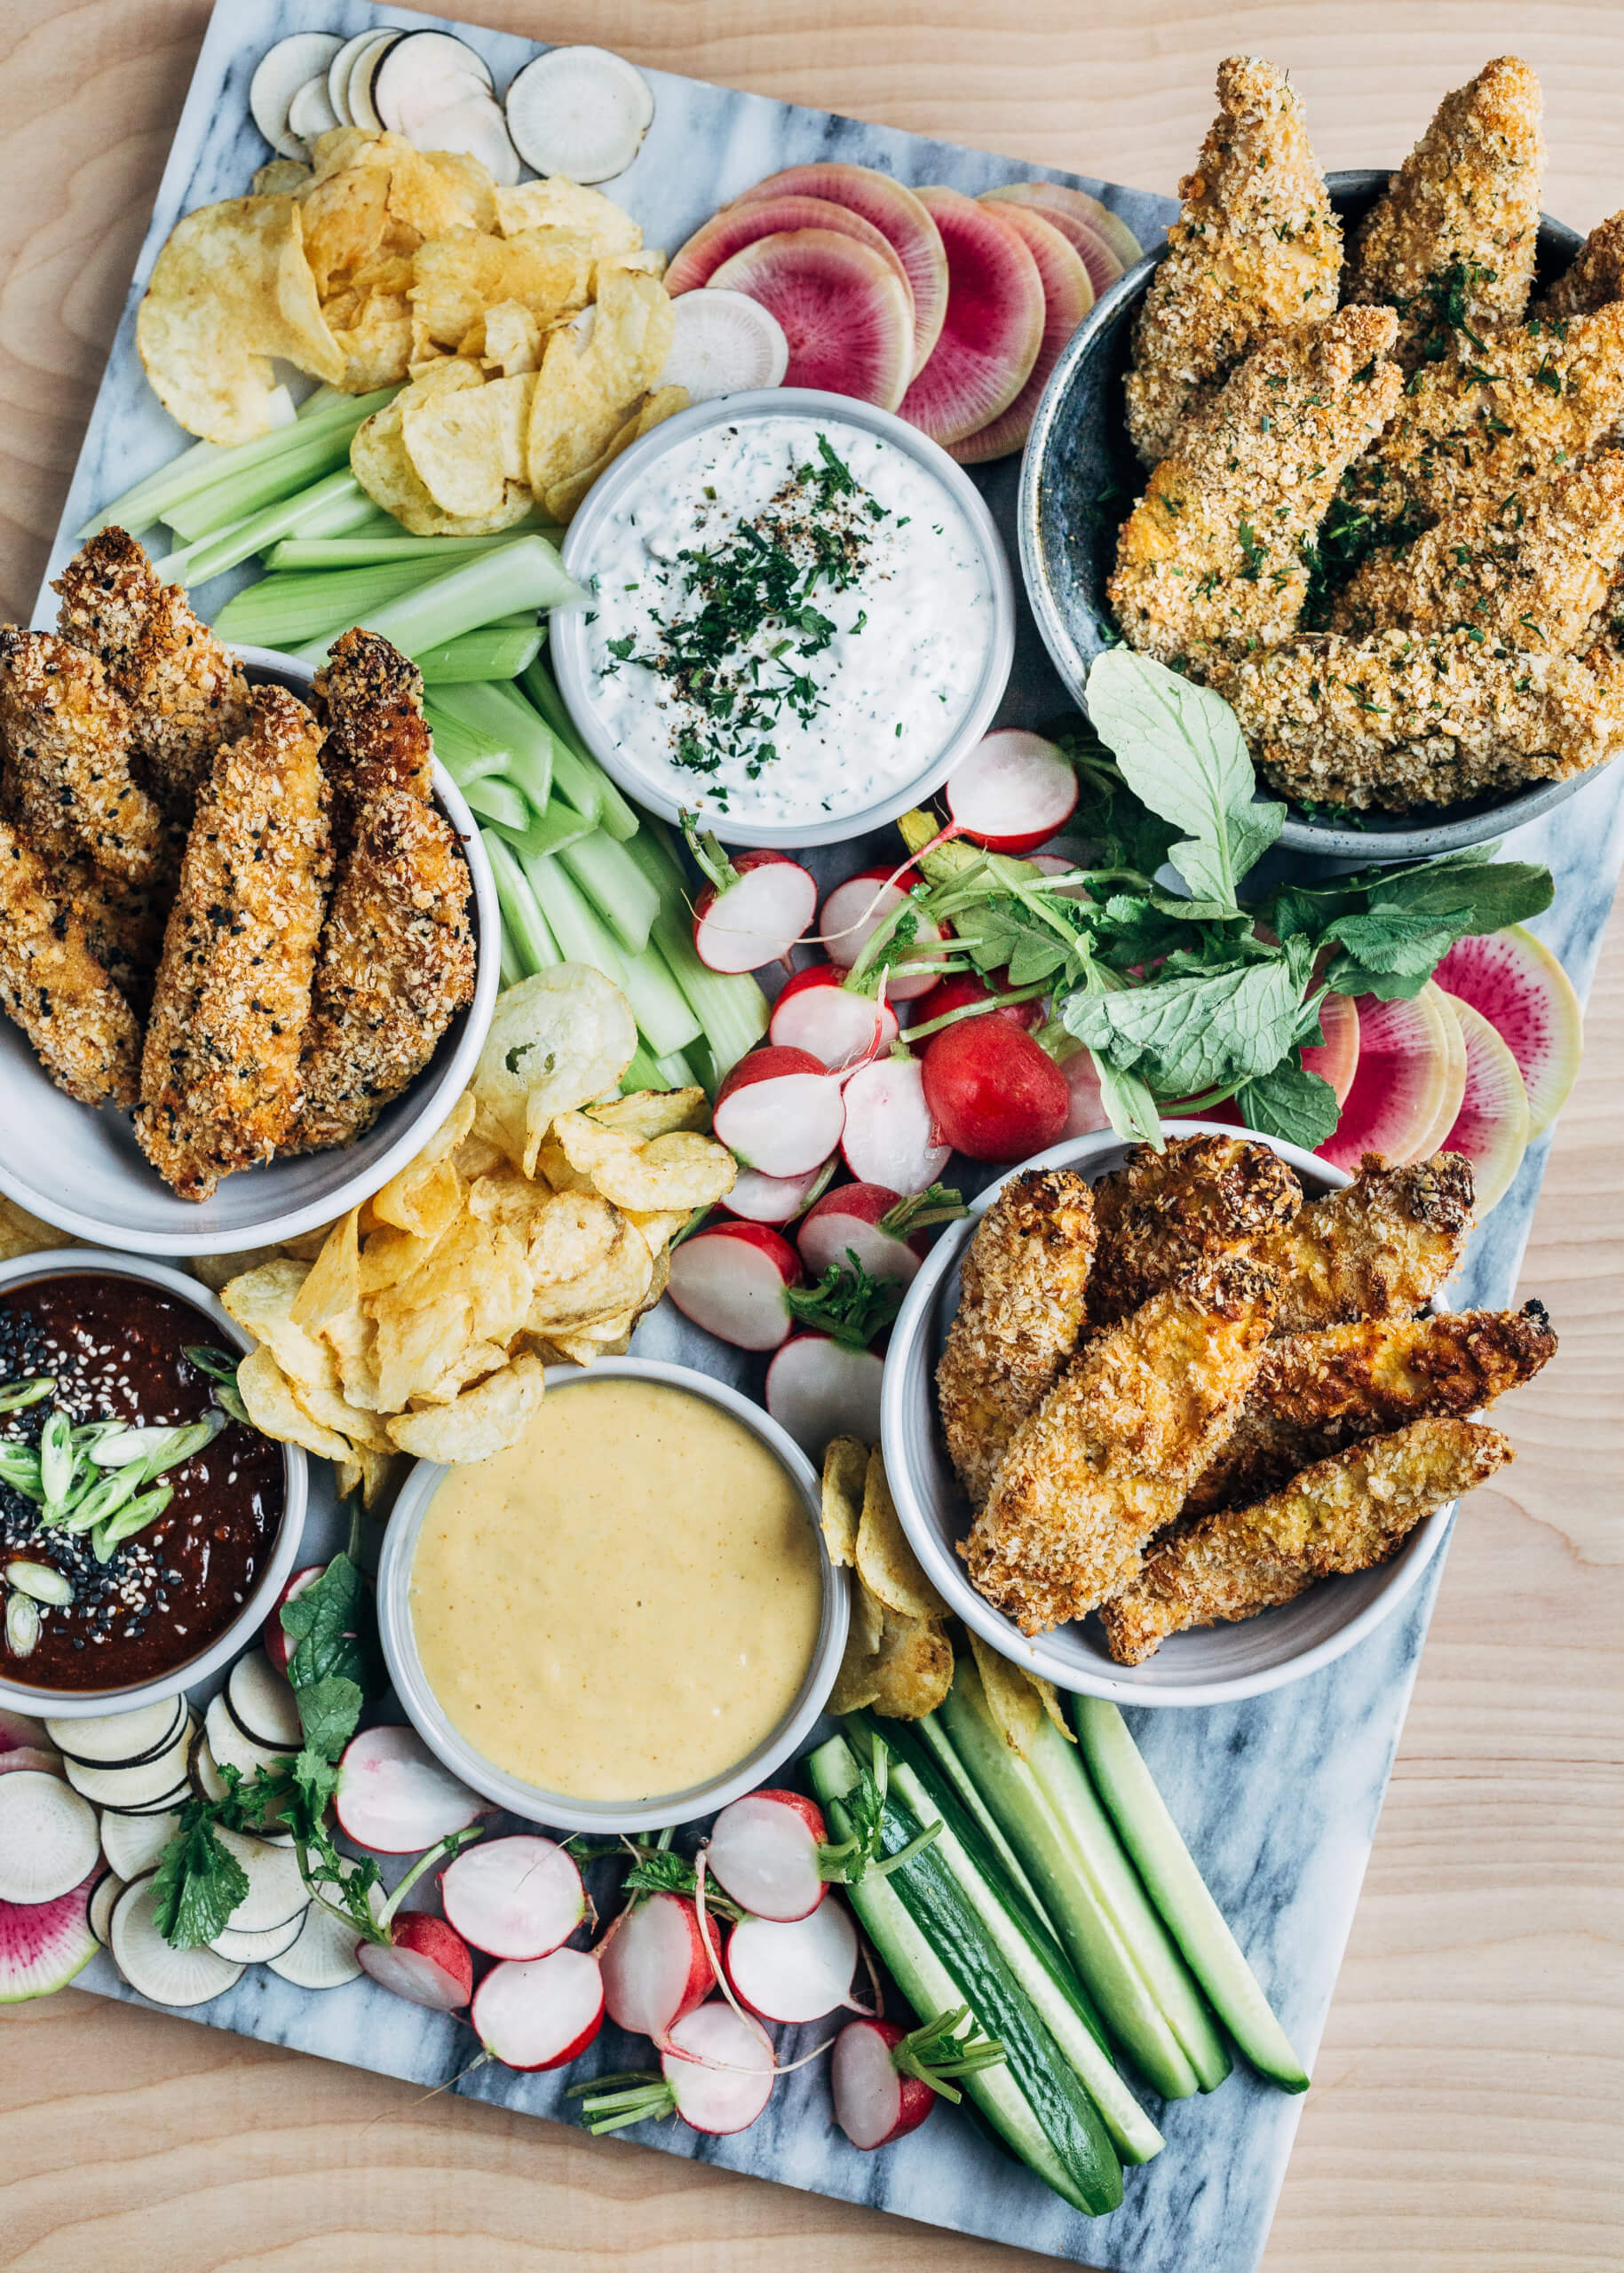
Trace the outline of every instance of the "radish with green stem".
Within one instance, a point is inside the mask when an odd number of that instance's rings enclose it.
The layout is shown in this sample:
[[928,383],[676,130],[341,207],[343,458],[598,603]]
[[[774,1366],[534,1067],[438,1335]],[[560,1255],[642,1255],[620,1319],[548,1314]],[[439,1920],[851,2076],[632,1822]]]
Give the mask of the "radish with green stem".
[[796,1241],[806,1270],[818,1278],[853,1255],[873,1279],[908,1284],[919,1271],[923,1251],[918,1243],[929,1230],[963,1217],[968,1212],[959,1193],[939,1184],[907,1196],[876,1184],[852,1183],[827,1193],[806,1210]]
[[832,1156],[816,1168],[800,1176],[783,1178],[767,1176],[756,1170],[745,1169],[736,1178],[733,1188],[721,1203],[729,1214],[745,1221],[777,1225],[789,1223],[804,1213],[826,1189],[838,1165],[837,1156]]
[[729,1804],[717,1814],[702,1855],[705,1869],[740,1908],[754,1917],[788,1923],[810,1916],[822,1902],[830,1883],[855,1883],[868,1875],[887,1876],[934,1841],[940,1826],[931,1826],[905,1848],[882,1858],[878,1839],[889,1777],[889,1757],[883,1743],[875,1743],[872,1765],[866,1767],[847,1806],[853,1827],[851,1837],[831,1845],[821,1808],[804,1794],[785,1788],[764,1788]]
[[831,2060],[830,2080],[836,2120],[855,2149],[872,2152],[917,2128],[929,2116],[939,2095],[957,2103],[962,2096],[952,2079],[965,2077],[1003,2060],[1003,2048],[972,2023],[958,2033],[970,2018],[968,2006],[940,2013],[909,2032],[896,2023],[865,2016],[846,2024],[836,2039]]
[[411,1728],[397,1725],[371,1729],[353,1738],[341,1757],[334,1805],[340,1828],[359,1845],[386,1855],[413,1853],[467,1828],[493,1810],[493,1803],[472,1792],[440,1765]]
[[817,909],[817,884],[809,871],[783,853],[760,847],[730,856],[711,834],[701,836],[687,823],[684,829],[690,850],[708,881],[694,904],[693,935],[696,952],[709,969],[728,974],[741,974],[784,959],[812,926]]
[[685,1240],[671,1252],[669,1290],[675,1307],[693,1323],[739,1349],[764,1350],[777,1350],[789,1336],[793,1323],[784,1300],[784,1290],[800,1279],[800,1263],[794,1248],[765,1224],[736,1221],[715,1224]]
[[828,1442],[836,1436],[853,1435],[865,1443],[878,1441],[884,1363],[877,1352],[852,1346],[822,1332],[796,1332],[778,1350],[769,1366],[764,1385],[766,1409],[817,1464],[820,1462]]
[[[477,1829],[455,1831],[421,1857],[374,1916],[369,1913],[355,1944],[355,1960],[372,1980],[402,2000],[436,2010],[458,2010],[468,2004],[473,1990],[472,1958],[467,1944],[450,1923],[426,1912],[402,1910],[405,1898],[420,1879],[479,1833]],[[315,1890],[314,1900],[326,1899]],[[361,1919],[352,1911],[354,1924]]]
[[50,1900],[24,1904],[0,1898],[0,2004],[18,2003],[51,1994],[71,1982],[96,1953],[100,1942],[91,1917],[91,1906],[99,1890],[112,1882],[97,1864],[85,1878]]
[[726,1940],[725,1960],[729,1983],[741,2000],[761,2017],[772,2023],[802,2024],[816,2020],[840,2008],[867,2011],[852,2003],[851,1990],[859,1954],[858,1936],[849,1912],[836,1900],[825,1900],[804,1919],[784,1922],[748,1916],[734,1924]]
[[673,2025],[661,2054],[661,2078],[640,2075],[601,2078],[572,2090],[571,2096],[582,2096],[585,2126],[596,2135],[675,2112],[694,2130],[714,2135],[732,2134],[748,2128],[764,2111],[778,2073],[771,2042],[761,2026],[718,1999],[701,2006]]
[[477,1844],[456,1856],[441,1876],[440,1895],[447,1919],[472,1948],[501,1960],[538,1960],[558,1950],[586,1918],[587,1901],[579,1869],[566,1849],[540,1835],[517,1835]]
[[600,2031],[605,2009],[605,1987],[597,1959],[590,1952],[561,1946],[537,1960],[503,1960],[485,1976],[472,2000],[470,2020],[486,2051],[503,2064],[521,2072],[546,2071],[569,2063],[590,2045]]
[[942,978],[919,1001],[907,1033],[911,1048],[930,1036],[931,1029],[945,1030],[945,1021],[958,1023],[969,1016],[1002,1015],[1029,1033],[1044,1024],[1043,984],[1038,982],[1021,989],[1012,988],[1006,971],[981,972],[965,970],[950,973]]
[[657,1892],[637,1895],[611,1926],[597,1948],[607,2015],[618,2028],[662,2042],[675,2024],[704,2002],[715,1984],[720,1952],[719,1930],[714,1918],[707,1916],[702,1928],[696,1904],[684,1894]]
[[996,1016],[963,1020],[940,1031],[927,1045],[923,1065],[923,1092],[935,1124],[951,1147],[978,1160],[999,1164],[1020,1160],[1047,1149],[1059,1139],[1071,1111],[1072,1093],[1062,1072],[1034,1040],[1009,1020]]
[[846,1071],[875,1055],[887,1051],[899,1036],[899,1022],[889,1001],[844,986],[843,969],[823,962],[793,973],[777,995],[769,1027],[769,1040],[775,1045],[806,1050],[830,1071]]
[[[929,992],[939,974],[941,931],[896,883],[892,870],[878,867],[862,870],[830,891],[820,912],[818,941],[842,971],[888,962],[887,995],[893,1001],[909,1001]],[[893,947],[891,943],[905,925],[908,935]],[[915,968],[929,959],[929,968]]]

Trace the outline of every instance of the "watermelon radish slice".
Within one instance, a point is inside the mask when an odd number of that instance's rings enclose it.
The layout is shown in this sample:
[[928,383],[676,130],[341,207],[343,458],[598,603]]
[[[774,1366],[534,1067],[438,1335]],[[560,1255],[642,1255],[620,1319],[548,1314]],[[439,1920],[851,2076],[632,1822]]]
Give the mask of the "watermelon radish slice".
[[1047,301],[1036,261],[1019,234],[992,208],[946,187],[931,187],[920,194],[942,234],[950,270],[948,307],[940,338],[927,363],[908,388],[900,406],[902,416],[947,448],[979,432],[1010,408],[1033,373],[1043,340]]
[[673,298],[709,283],[717,270],[736,252],[768,235],[810,228],[827,230],[849,237],[877,253],[893,271],[912,302],[912,288],[900,258],[888,237],[860,213],[831,199],[803,195],[760,198],[724,209],[701,227],[674,255],[663,280]]
[[1447,1056],[1440,1095],[1432,1120],[1416,1140],[1406,1160],[1410,1163],[1428,1160],[1441,1148],[1460,1112],[1467,1086],[1467,1049],[1453,1001],[1430,983],[1422,991],[1430,999],[1436,994],[1438,1007],[1443,1011],[1446,1034]]
[[1142,257],[1142,249],[1130,231],[1095,199],[1060,185],[1045,182],[1014,183],[984,194],[986,201],[1039,210],[1071,242],[1084,262],[1096,296],[1101,295]]
[[1415,1145],[1434,1123],[1449,1074],[1452,1045],[1447,1009],[1438,1000],[1438,990],[1424,990],[1413,1000],[1385,1002],[1369,995],[1356,998],[1361,1036],[1357,1067],[1336,1129],[1317,1154],[1335,1166],[1355,1173],[1365,1152],[1376,1152],[1393,1163],[1414,1157]]
[[1359,1061],[1360,1029],[1357,1006],[1352,997],[1328,992],[1320,1003],[1320,1025],[1325,1039],[1321,1044],[1303,1047],[1302,1053],[1304,1068],[1318,1074],[1331,1086],[1339,1106],[1345,1103],[1353,1082]]
[[1479,1223],[1503,1196],[1516,1175],[1527,1148],[1530,1119],[1526,1089],[1511,1049],[1487,1019],[1467,1002],[1454,1005],[1463,1039],[1467,1066],[1464,1098],[1459,1114],[1446,1133],[1440,1149],[1465,1155],[1472,1163],[1477,1217]]
[[749,244],[721,265],[708,281],[718,289],[738,291],[766,308],[781,327],[789,348],[785,384],[830,391],[896,411],[908,387],[914,323],[905,286],[879,252],[831,229],[820,227],[778,233]]
[[1485,1017],[1512,1052],[1526,1088],[1531,1139],[1549,1127],[1565,1101],[1578,1073],[1583,1044],[1582,1010],[1567,973],[1548,946],[1523,926],[1512,926],[1497,933],[1462,939],[1449,950],[1434,974],[1436,983],[1452,996],[1468,1003]]
[[72,1981],[96,1953],[99,1943],[89,1922],[88,1899],[102,1869],[99,1862],[84,1880],[51,1900],[29,1904],[0,1901],[0,2004],[17,2003],[52,1993]]
[[1038,356],[1026,384],[1006,411],[972,436],[952,446],[951,454],[962,463],[984,463],[1016,453],[1024,447],[1042,392],[1062,352],[1095,301],[1095,291],[1081,256],[1050,218],[1034,208],[1004,202],[997,211],[1020,235],[1035,260],[1045,297],[1045,318]]
[[939,229],[920,198],[888,175],[875,169],[837,161],[796,166],[765,178],[734,202],[737,207],[786,195],[810,196],[844,206],[876,227],[891,244],[901,262],[913,300],[914,345],[909,376],[916,376],[929,358],[940,336],[948,300],[948,265]]

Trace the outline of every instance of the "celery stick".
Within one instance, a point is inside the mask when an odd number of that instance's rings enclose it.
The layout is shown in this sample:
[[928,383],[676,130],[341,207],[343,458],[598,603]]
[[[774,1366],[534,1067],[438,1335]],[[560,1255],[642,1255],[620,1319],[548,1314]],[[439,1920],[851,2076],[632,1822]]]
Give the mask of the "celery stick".
[[245,515],[263,511],[276,502],[297,494],[324,475],[348,469],[351,434],[347,426],[320,428],[281,457],[249,470],[229,483],[223,482],[177,502],[162,518],[183,538],[194,542],[221,531]]
[[660,1085],[668,1088],[685,1088],[700,1085],[698,1073],[685,1053],[679,1050],[661,1057],[655,1062]]
[[538,658],[521,676],[521,685],[561,743],[578,762],[597,789],[598,820],[609,835],[620,842],[629,841],[639,828],[639,815],[585,749],[550,672]]
[[510,683],[474,681],[439,690],[434,697],[436,711],[457,723],[470,736],[504,753],[505,770],[522,790],[537,815],[545,813],[551,796],[554,748],[553,735]]
[[512,829],[522,830],[530,820],[530,809],[522,793],[509,781],[484,776],[462,785],[466,804],[480,819]]
[[640,1030],[657,1056],[668,1055],[700,1039],[702,1030],[699,1019],[675,981],[669,965],[653,942],[640,954],[627,959],[623,987]]
[[278,544],[266,564],[273,570],[313,570],[362,566],[400,559],[420,558],[445,565],[496,549],[514,541],[509,533],[474,537],[416,536],[407,534],[397,522],[375,535],[329,539],[289,539]]
[[655,1089],[674,1085],[664,1082],[660,1074],[659,1063],[640,1037],[637,1048],[622,1078],[620,1086],[622,1096],[642,1090]]
[[346,571],[270,575],[238,592],[214,617],[214,628],[222,637],[285,650],[340,618],[352,619],[429,581],[438,573],[432,563],[409,561]]
[[649,825],[627,843],[626,851],[661,895],[661,907],[652,927],[652,939],[699,1020],[714,1055],[718,1076],[725,1073],[765,1032],[771,1010],[765,997],[751,976],[714,973],[701,962],[693,946],[691,912],[674,864]]
[[514,678],[544,644],[541,628],[533,624],[528,630],[481,628],[463,634],[448,641],[420,650],[416,658],[425,685],[453,686],[478,681]]
[[627,974],[625,961],[607,931],[557,859],[546,858],[520,863],[565,958],[593,966],[624,990]]
[[434,745],[435,752],[459,786],[490,775],[504,773],[507,764],[507,751],[493,746],[441,710],[437,703],[424,701],[424,715]]
[[600,772],[580,756],[571,742],[553,730],[554,751],[554,781],[556,793],[596,827],[599,824],[603,812],[602,787],[605,780]]
[[504,945],[510,946],[527,975],[556,964],[564,959],[529,883],[508,846],[492,830],[481,829],[480,834],[491,867],[503,920]]
[[292,497],[273,504],[212,540],[190,546],[176,560],[184,560],[183,574],[188,585],[199,585],[236,566],[282,537],[295,534],[340,535],[369,520],[375,510],[372,502],[347,470],[336,471]]
[[523,830],[504,828],[501,831],[517,854],[525,859],[546,859],[592,833],[591,824],[556,800],[540,820],[532,820]]
[[519,960],[505,928],[502,933],[499,961],[499,972],[502,988],[504,990],[518,983],[527,973]]
[[365,625],[416,660],[429,648],[446,644],[488,622],[493,615],[521,606],[542,608],[579,600],[585,597],[564,572],[557,552],[543,538],[527,535],[495,550],[463,560],[429,585],[373,613]]
[[569,845],[560,854],[571,874],[630,954],[639,954],[648,944],[651,928],[661,904],[661,895],[620,843],[599,829]]

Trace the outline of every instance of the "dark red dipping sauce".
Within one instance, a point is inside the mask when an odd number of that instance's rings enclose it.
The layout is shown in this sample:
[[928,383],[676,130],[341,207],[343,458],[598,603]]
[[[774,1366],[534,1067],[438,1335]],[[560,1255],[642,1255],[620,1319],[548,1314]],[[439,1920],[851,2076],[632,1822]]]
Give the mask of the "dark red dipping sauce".
[[[16,1557],[51,1564],[75,1589],[71,1605],[42,1607],[37,1642],[26,1657],[17,1657],[0,1637],[0,1675],[29,1687],[83,1691],[131,1686],[175,1671],[200,1655],[234,1620],[270,1558],[284,1510],[282,1446],[234,1421],[202,1452],[163,1477],[175,1496],[155,1521],[114,1548],[107,1564],[97,1561],[88,1535],[41,1527],[39,1508],[0,1482],[0,1566]],[[47,1277],[11,1288],[0,1304],[0,1384],[34,1374],[55,1375],[54,1399],[0,1419],[0,1440],[36,1442],[53,1404],[78,1423],[107,1418],[140,1426],[175,1426],[196,1421],[211,1409],[211,1382],[183,1354],[188,1345],[222,1346],[221,1332],[203,1312],[142,1279],[88,1272]]]

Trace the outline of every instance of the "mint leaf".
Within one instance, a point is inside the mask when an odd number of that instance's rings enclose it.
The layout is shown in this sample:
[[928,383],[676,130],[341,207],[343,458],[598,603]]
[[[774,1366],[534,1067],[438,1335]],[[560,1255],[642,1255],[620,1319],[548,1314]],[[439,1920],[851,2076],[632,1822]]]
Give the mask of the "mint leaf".
[[1240,1086],[1235,1102],[1248,1127],[1314,1151],[1329,1138],[1339,1122],[1340,1112],[1333,1089],[1322,1077],[1301,1065],[1287,1062]]
[[1216,1088],[1229,1089],[1272,1070],[1292,1047],[1303,1010],[1300,977],[1286,956],[1205,973],[1180,974],[1109,994],[1072,995],[1060,1011],[1064,1026],[1120,1073],[1136,1073],[1159,1097],[1174,1098]]
[[249,1881],[242,1865],[215,1836],[209,1803],[193,1802],[183,1811],[181,1826],[162,1851],[154,1877],[154,1923],[165,1940],[177,1948],[201,1945],[218,1936],[249,1891]]

